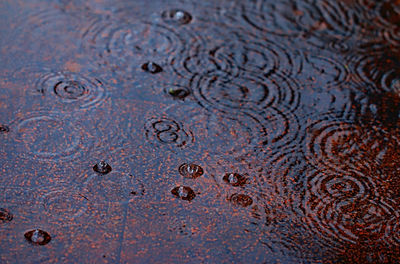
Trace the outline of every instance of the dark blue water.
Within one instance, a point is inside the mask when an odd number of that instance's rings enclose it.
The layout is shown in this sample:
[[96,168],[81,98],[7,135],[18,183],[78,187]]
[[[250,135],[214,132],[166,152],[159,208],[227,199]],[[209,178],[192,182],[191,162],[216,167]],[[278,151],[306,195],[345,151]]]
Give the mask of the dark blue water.
[[400,263],[400,182],[399,178],[400,144],[400,0],[284,0],[158,1],[3,0],[0,6],[0,263]]

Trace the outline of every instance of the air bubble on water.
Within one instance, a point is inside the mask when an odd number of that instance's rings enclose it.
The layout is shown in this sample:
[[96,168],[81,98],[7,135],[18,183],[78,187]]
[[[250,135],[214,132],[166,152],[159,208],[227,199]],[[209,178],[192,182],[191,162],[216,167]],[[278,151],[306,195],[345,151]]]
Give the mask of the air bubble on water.
[[104,161],[101,161],[97,163],[93,168],[94,171],[99,173],[102,174],[106,174],[112,171],[112,170],[111,166],[108,163]]
[[223,180],[227,183],[235,187],[240,186],[242,186],[246,184],[247,180],[243,175],[236,173],[228,173],[224,175]]
[[187,24],[191,22],[192,18],[191,14],[183,10],[175,9],[171,10],[165,11],[162,13],[162,18],[164,21],[165,22],[171,24],[178,24],[182,25]]
[[6,209],[4,208],[0,208],[0,222],[9,222],[13,219],[13,215]]
[[163,71],[162,67],[159,65],[153,62],[148,62],[144,64],[143,64],[141,68],[145,71],[149,72],[150,73],[155,74]]
[[46,232],[42,230],[38,229],[34,229],[25,233],[24,235],[27,240],[33,244],[40,245],[44,245],[48,244],[51,240],[51,236]]
[[181,200],[186,200],[190,201],[194,199],[196,195],[195,194],[193,190],[189,187],[185,186],[178,186],[171,190],[171,193],[178,198],[183,199]]
[[203,175],[204,171],[202,167],[198,165],[191,163],[189,164],[185,163],[181,165],[178,170],[181,175],[187,178],[197,178]]
[[8,133],[10,130],[8,126],[0,124],[0,133]]

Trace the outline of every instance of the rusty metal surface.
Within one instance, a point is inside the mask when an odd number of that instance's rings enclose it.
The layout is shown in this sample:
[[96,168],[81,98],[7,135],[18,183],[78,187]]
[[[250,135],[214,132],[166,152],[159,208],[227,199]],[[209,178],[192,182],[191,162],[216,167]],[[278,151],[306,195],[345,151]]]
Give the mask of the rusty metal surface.
[[400,2],[396,0],[298,0],[198,1],[180,0],[166,1],[56,0],[3,0],[0,6],[0,263],[400,263],[399,119],[400,115]]

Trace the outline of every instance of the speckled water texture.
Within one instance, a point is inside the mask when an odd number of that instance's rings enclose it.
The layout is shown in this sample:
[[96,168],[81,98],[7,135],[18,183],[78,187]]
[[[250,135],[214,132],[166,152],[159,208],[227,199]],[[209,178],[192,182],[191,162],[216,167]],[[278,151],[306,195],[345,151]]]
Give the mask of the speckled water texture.
[[2,0],[0,7],[0,263],[400,263],[400,134],[400,0],[237,0],[203,1],[175,0],[168,1],[75,0]]

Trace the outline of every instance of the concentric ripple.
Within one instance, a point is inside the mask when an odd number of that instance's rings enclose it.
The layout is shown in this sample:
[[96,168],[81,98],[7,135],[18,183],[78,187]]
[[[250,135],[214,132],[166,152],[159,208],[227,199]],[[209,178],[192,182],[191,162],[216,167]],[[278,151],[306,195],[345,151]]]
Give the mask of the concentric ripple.
[[363,175],[355,173],[347,174],[337,174],[330,172],[317,172],[310,175],[304,199],[304,209],[306,216],[306,220],[312,231],[320,235],[325,239],[338,241],[355,243],[360,242],[370,242],[384,239],[387,222],[396,212],[394,208],[375,196],[376,188],[374,180]]
[[335,171],[346,168],[358,169],[364,167],[370,167],[369,163],[375,160],[380,151],[379,145],[381,140],[384,141],[384,138],[381,138],[367,127],[364,127],[345,120],[336,119],[328,120],[320,120],[316,121],[307,128],[307,146],[306,155],[309,162],[317,167],[322,165]]
[[47,97],[56,99],[69,106],[75,106],[81,109],[88,108],[98,105],[105,99],[107,93],[103,83],[97,79],[90,79],[73,72],[49,72],[42,75],[36,83],[36,90]]
[[271,107],[282,107],[293,110],[298,107],[300,95],[300,88],[296,81],[282,75],[274,75],[268,78],[254,76],[250,75],[244,75],[234,79],[219,78],[215,76],[206,78],[200,78],[192,84],[193,93],[196,99],[199,103],[207,108],[240,110],[241,111],[248,109],[263,109]]
[[87,135],[82,127],[64,115],[56,112],[51,112],[47,113],[41,112],[33,112],[26,114],[18,114],[17,118],[12,123],[14,140],[18,143],[15,145],[16,151],[22,153],[23,156],[30,159],[36,159],[57,161],[58,160],[72,160],[88,152],[93,146],[92,138]]
[[189,37],[190,42],[186,44],[186,49],[181,52],[176,54],[176,56],[171,56],[169,63],[177,75],[183,78],[187,78],[187,75],[214,76],[223,76],[227,78],[232,78],[238,76],[240,71],[238,62],[231,56],[230,51],[235,50],[235,44],[227,43],[211,45],[204,37],[191,34]]
[[297,36],[304,32],[312,29],[319,20],[321,15],[318,9],[314,7],[315,6],[304,1],[299,1],[295,2],[290,0],[278,1],[257,0],[250,4],[244,4],[241,6],[240,15],[250,26],[257,30],[281,36]]
[[349,64],[355,69],[361,89],[365,89],[366,84],[369,89],[371,92],[388,92],[390,91],[399,93],[400,89],[400,75],[398,58],[399,58],[397,49],[389,50],[384,50],[376,50],[368,54],[364,54],[348,58]]
[[153,144],[160,145],[167,145],[176,147],[183,148],[192,143],[194,139],[193,133],[189,130],[184,127],[181,123],[172,119],[165,117],[161,117],[159,118],[152,118],[147,121],[145,125],[145,132],[147,139]]
[[62,189],[58,190],[54,190],[47,193],[41,197],[41,203],[45,212],[46,216],[56,222],[61,222],[60,224],[64,226],[74,224],[75,219],[79,218],[86,213],[88,208],[89,202],[87,198],[83,195],[73,189]]
[[337,87],[349,81],[350,76],[349,71],[344,64],[339,61],[340,58],[336,60],[335,58],[318,55],[310,55],[305,56],[305,62],[303,63],[302,74],[307,80],[311,82],[314,87],[328,89],[332,87]]
[[106,19],[102,17],[96,17],[88,28],[83,33],[83,46],[87,49],[95,53],[103,66],[110,68],[115,72],[123,74],[125,78],[130,78],[130,75],[137,70],[144,60],[148,60],[148,57],[162,59],[167,61],[170,56],[180,53],[184,50],[186,41],[178,32],[166,26],[153,23],[144,22],[138,23],[123,23]]
[[[209,111],[197,105],[185,105],[179,104],[167,107],[163,112],[167,113],[168,115],[181,118],[186,127],[191,129],[197,140],[195,141],[205,143],[201,145],[197,144],[197,146],[207,151],[216,155],[225,155],[236,157],[253,152],[255,148],[259,147],[265,139],[262,137],[265,135],[261,125],[250,116],[242,114],[232,115],[232,113],[222,113],[218,111]],[[185,115],[180,114],[185,112]]]
[[138,177],[131,174],[120,171],[113,171],[105,175],[94,174],[89,177],[84,186],[84,194],[91,203],[95,204],[114,203],[121,204],[125,204],[133,201],[137,199],[137,195],[145,195],[145,186]]

